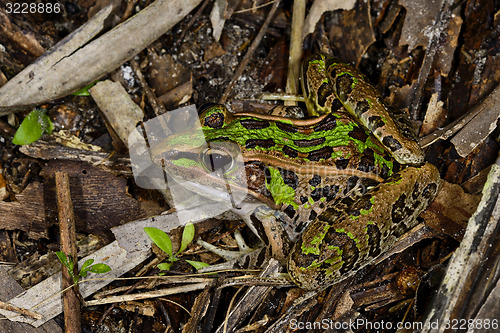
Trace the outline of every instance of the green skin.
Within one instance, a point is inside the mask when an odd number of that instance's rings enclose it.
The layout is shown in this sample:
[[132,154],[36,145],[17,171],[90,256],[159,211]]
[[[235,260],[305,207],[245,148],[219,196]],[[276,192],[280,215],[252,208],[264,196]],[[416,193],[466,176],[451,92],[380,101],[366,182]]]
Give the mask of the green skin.
[[[370,263],[394,244],[399,236],[417,223],[416,217],[424,210],[433,198],[439,187],[439,173],[433,165],[420,163],[424,155],[414,140],[404,136],[371,86],[353,68],[321,55],[317,55],[304,62],[302,83],[309,115],[326,114],[309,120],[300,120],[254,114],[232,114],[222,105],[211,106],[200,115],[204,138],[209,146],[219,143],[233,143],[240,149],[246,170],[225,170],[224,177],[203,177],[210,169],[206,162],[214,151],[199,144],[204,139],[187,133],[169,139],[160,151],[153,152],[153,161],[165,166],[167,171],[177,177],[196,177],[204,185],[224,189],[224,182],[248,182],[249,195],[284,213],[282,219],[293,229],[305,225],[287,258],[283,260],[293,281],[300,287],[306,289],[318,289],[340,281]],[[224,161],[234,158],[235,151],[220,149],[216,153],[225,157]],[[265,228],[269,240],[274,237],[273,233],[272,228]],[[168,153],[174,150],[184,153],[174,157]],[[420,166],[407,166],[416,161]],[[335,103],[342,107],[333,109]]]

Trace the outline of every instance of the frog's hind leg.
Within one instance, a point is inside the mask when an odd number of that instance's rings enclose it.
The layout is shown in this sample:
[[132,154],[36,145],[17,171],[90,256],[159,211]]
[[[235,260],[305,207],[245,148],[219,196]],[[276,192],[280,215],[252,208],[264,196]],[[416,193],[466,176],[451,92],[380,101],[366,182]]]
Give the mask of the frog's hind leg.
[[336,97],[350,114],[354,117],[380,141],[392,154],[399,163],[406,164],[418,164],[424,161],[424,155],[422,150],[409,132],[407,127],[402,126],[394,120],[392,115],[382,101],[378,93],[374,87],[366,81],[362,75],[349,65],[335,62],[331,59],[326,62],[326,74]]
[[360,269],[369,264],[393,246],[400,236],[415,226],[418,222],[417,217],[428,205],[438,191],[440,178],[436,167],[428,163],[418,167],[408,167],[397,173],[375,187],[370,191],[357,199],[351,204],[347,205],[342,202],[328,208],[321,214],[307,227],[299,241],[295,244],[288,261],[288,272],[296,284],[305,289],[314,289],[339,282],[355,273]]

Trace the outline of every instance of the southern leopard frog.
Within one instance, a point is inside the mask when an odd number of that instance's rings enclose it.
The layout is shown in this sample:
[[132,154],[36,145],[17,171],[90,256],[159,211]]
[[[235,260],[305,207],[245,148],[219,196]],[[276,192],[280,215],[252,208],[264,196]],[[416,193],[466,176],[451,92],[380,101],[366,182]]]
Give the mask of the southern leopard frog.
[[[245,183],[248,190],[247,198],[239,209],[246,221],[265,243],[279,248],[274,252],[287,265],[290,276],[297,285],[305,289],[314,289],[335,283],[354,273],[391,247],[401,235],[416,224],[416,219],[433,198],[439,187],[439,173],[433,165],[423,163],[423,151],[409,135],[409,131],[395,122],[371,85],[351,67],[322,55],[315,55],[304,62],[302,73],[302,84],[310,119],[302,120],[266,115],[246,113],[232,114],[222,105],[211,105],[199,116],[206,145],[199,145],[191,132],[177,135],[153,152],[153,161],[164,168],[174,178],[197,179],[193,189],[203,195],[213,196],[213,189],[224,191],[228,182],[234,185]],[[278,240],[275,224],[263,231],[256,221],[278,218],[294,243],[290,251]],[[233,160],[241,153],[244,167],[236,168]],[[222,170],[219,177],[205,176],[217,169]]]

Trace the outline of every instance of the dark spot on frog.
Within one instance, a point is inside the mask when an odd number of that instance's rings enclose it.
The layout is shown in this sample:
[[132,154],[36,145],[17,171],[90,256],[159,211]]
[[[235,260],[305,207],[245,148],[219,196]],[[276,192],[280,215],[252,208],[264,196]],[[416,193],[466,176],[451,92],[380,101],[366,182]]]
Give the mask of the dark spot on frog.
[[322,188],[315,188],[311,193],[311,197],[315,202],[319,201],[322,196]]
[[304,140],[295,140],[293,141],[296,146],[301,147],[309,147],[313,146],[320,145],[325,142],[326,139],[324,138],[316,138],[318,139]]
[[345,187],[344,193],[349,193],[357,184],[359,180],[359,177],[355,176],[351,176],[348,180],[346,184],[346,189]]
[[348,97],[348,96],[352,91],[352,87],[353,79],[352,75],[348,74],[347,72],[336,77],[336,88],[338,95],[339,99],[342,101],[346,101]]
[[255,228],[259,237],[264,243],[267,247],[269,244],[269,240],[267,236],[267,234],[261,221],[252,213],[250,216],[250,221],[251,219],[252,224]]
[[373,131],[385,125],[385,124],[381,117],[379,116],[372,116],[368,118],[368,126],[371,131]]
[[414,187],[412,193],[412,198],[413,200],[417,200],[417,198],[418,198],[420,194],[419,189],[419,183],[417,182]]
[[314,131],[317,132],[327,130],[331,130],[335,128],[337,124],[336,122],[336,118],[332,115],[330,114],[327,116],[320,122],[314,127]]
[[284,170],[280,168],[278,168],[278,169],[285,184],[289,186],[293,189],[295,190],[297,187],[299,183],[299,180],[297,176],[294,172],[288,170]]
[[373,205],[371,201],[372,196],[371,195],[368,195],[364,196],[357,201],[356,206],[359,210],[365,210],[367,211],[371,209]]
[[315,187],[321,184],[321,177],[318,175],[314,175],[309,181],[308,183],[312,186],[316,186]]
[[354,110],[354,112],[358,118],[360,118],[362,114],[363,114],[368,111],[370,107],[369,103],[365,100],[358,102]]
[[322,148],[314,151],[309,152],[308,156],[306,157],[311,161],[318,161],[322,159],[326,159],[330,158],[333,151],[332,147],[326,146]]
[[305,229],[307,225],[305,222],[301,222],[295,227],[294,232],[298,234],[303,232],[304,228]]
[[224,124],[224,114],[221,112],[215,112],[209,115],[210,116],[205,117],[203,126],[206,126],[211,128],[218,129],[222,128]]
[[422,197],[425,199],[428,199],[432,197],[436,192],[437,188],[437,184],[436,183],[432,183],[428,185],[427,185],[425,189],[424,189],[422,193]]
[[317,101],[319,106],[324,107],[326,104],[328,97],[332,96],[334,93],[332,88],[329,82],[323,82],[319,88],[318,87]]
[[342,158],[344,157],[339,157],[335,162],[337,169],[342,170],[346,169],[349,163],[350,159]]
[[311,253],[307,254],[303,254],[301,250],[303,241],[300,238],[294,246],[294,250],[291,252],[291,256],[290,261],[293,261],[298,267],[302,267],[307,268],[316,260],[320,257],[319,256]]
[[383,138],[382,143],[387,147],[393,152],[398,150],[402,148],[402,146],[399,141],[398,141],[391,136],[387,136]]
[[290,157],[295,158],[298,156],[298,151],[290,147],[285,145],[286,146],[283,146],[282,150],[284,154]]
[[402,175],[399,173],[397,173],[395,174],[388,179],[388,181],[392,183],[396,183],[400,181],[402,179]]
[[379,170],[380,172],[380,176],[384,179],[388,178],[389,170],[388,166],[385,164],[383,164],[381,169]]
[[296,212],[294,208],[292,207],[294,206],[288,205],[283,211],[288,217],[293,218],[295,216]]
[[326,186],[324,189],[324,198],[325,196],[328,202],[332,201],[336,197],[339,190],[339,186],[337,185],[333,185],[329,186]]
[[358,170],[365,172],[372,172],[375,167],[375,162],[374,153],[372,149],[368,148],[364,150],[364,151],[358,166]]
[[269,148],[275,146],[275,143],[273,139],[247,139],[245,147],[248,149],[259,147],[264,148]]
[[334,99],[331,104],[331,112],[335,112],[343,108],[343,104],[338,99]]
[[217,142],[230,141],[229,137],[225,136],[221,136],[223,137],[217,137],[211,140],[212,141]]
[[334,223],[338,223],[337,218],[342,215],[344,211],[341,209],[337,209],[339,208],[335,206],[326,209],[319,215],[319,219],[324,222],[328,224]]
[[[356,263],[359,257],[359,250],[356,245],[356,242],[352,239],[346,234],[337,232],[331,227],[326,234],[323,240],[323,244],[328,244],[328,247],[338,247],[342,252],[342,259],[344,262],[339,271],[342,274],[352,270]],[[337,256],[336,252],[334,255]],[[325,258],[326,260],[330,258]]]
[[368,224],[370,225],[367,225],[367,230],[366,232],[368,236],[368,256],[371,257],[376,257],[380,252],[380,248],[381,234],[379,229],[376,225],[372,224]]
[[276,126],[281,130],[285,132],[294,133],[298,131],[299,130],[295,127],[289,124],[281,122],[276,122]]
[[315,220],[318,214],[313,210],[311,210],[311,212],[309,216],[309,221],[311,221]]
[[359,126],[355,126],[348,134],[352,139],[355,139],[360,141],[365,142],[368,137],[368,135],[365,131],[364,129]]
[[409,230],[406,224],[404,223],[400,223],[396,225],[392,229],[392,235],[397,238],[399,238],[405,233]]
[[243,119],[239,121],[241,122],[240,123],[244,128],[249,129],[262,129],[266,128],[270,126],[270,123],[267,121],[252,119]]
[[400,223],[406,216],[405,217],[406,198],[407,198],[405,193],[403,193],[396,201],[393,205],[391,213],[391,217],[392,219],[393,225],[396,225]]
[[[263,248],[259,253],[259,254],[256,261],[256,267],[262,267],[263,264],[266,263],[269,257],[265,250]],[[247,265],[245,267],[247,268],[251,266]],[[246,256],[250,258],[252,256]]]

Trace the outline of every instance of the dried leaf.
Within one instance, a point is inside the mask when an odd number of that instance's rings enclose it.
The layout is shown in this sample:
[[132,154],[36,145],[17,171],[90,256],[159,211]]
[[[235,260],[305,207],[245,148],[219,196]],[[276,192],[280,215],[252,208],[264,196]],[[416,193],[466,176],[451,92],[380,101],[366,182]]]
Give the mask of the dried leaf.
[[311,7],[310,11],[305,20],[303,38],[305,38],[308,34],[313,32],[317,23],[320,20],[323,13],[339,9],[349,10],[353,8],[356,2],[355,0],[316,0]]
[[402,30],[400,41],[400,45],[408,45],[409,51],[413,50],[418,45],[426,47],[429,40],[430,29],[432,29],[435,18],[436,20],[436,15],[439,11],[441,6],[441,1],[431,0],[402,0],[398,3],[405,7],[407,12]]

